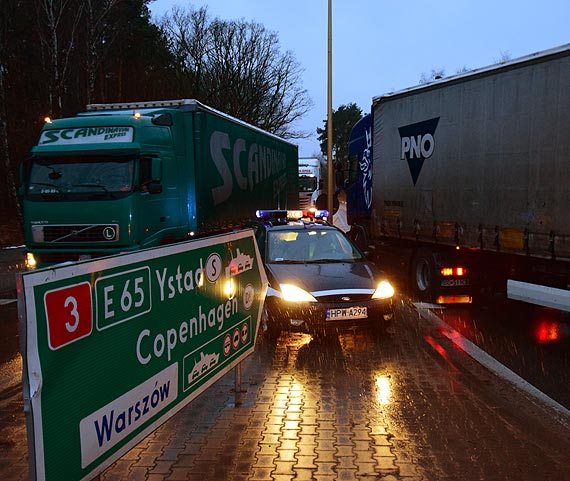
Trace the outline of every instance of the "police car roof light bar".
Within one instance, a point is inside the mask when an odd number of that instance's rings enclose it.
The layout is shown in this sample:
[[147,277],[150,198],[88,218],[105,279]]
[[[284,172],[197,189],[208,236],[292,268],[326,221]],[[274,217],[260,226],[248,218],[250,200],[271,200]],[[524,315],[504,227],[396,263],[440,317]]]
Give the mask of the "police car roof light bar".
[[256,213],[257,218],[263,220],[275,220],[280,219],[295,220],[299,220],[304,218],[319,219],[327,218],[330,213],[326,210],[258,210]]
[[261,220],[266,220],[287,219],[287,210],[256,210],[256,217]]

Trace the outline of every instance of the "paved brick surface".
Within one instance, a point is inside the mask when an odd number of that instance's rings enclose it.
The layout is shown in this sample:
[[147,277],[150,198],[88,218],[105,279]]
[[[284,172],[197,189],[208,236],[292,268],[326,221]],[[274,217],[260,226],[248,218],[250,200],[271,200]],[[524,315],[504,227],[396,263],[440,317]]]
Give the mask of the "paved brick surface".
[[[570,429],[567,422],[490,373],[453,346],[413,310],[402,304],[391,335],[379,335],[367,330],[348,331],[321,339],[302,334],[284,333],[277,342],[261,339],[256,351],[242,366],[242,404],[234,405],[234,374],[230,373],[173,417],[100,475],[101,481],[130,480],[165,481],[193,480],[206,481],[380,480],[389,481],[524,481],[529,480],[570,481]],[[25,431],[14,429],[12,440],[0,442],[0,480],[25,479]],[[16,424],[23,424],[23,414],[16,415],[12,405],[10,412]]]

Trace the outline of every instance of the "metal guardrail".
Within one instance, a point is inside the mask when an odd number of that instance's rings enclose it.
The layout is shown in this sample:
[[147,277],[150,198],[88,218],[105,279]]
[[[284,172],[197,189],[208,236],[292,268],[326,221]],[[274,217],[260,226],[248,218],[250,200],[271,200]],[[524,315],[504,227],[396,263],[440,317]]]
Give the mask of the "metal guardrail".
[[570,311],[570,291],[562,289],[555,288],[512,280],[509,279],[507,283],[507,297],[511,299],[553,308],[565,311]]

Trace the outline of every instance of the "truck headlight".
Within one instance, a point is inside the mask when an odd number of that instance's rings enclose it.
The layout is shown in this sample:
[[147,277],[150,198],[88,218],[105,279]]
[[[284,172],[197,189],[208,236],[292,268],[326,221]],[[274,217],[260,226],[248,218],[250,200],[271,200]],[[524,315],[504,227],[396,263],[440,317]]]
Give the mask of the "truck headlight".
[[395,291],[393,287],[389,282],[384,280],[379,283],[371,299],[385,299],[393,297]]
[[290,302],[317,302],[315,298],[309,293],[301,288],[294,285],[288,284],[280,284],[281,291],[283,300]]
[[31,252],[28,252],[26,255],[25,263],[27,268],[30,269],[35,269],[37,265],[37,262],[34,256]]

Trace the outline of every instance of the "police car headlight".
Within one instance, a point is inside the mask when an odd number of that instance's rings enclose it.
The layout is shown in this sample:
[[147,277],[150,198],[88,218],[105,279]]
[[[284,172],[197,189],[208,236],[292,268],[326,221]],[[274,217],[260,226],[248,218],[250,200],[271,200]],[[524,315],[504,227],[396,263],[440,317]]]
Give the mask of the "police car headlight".
[[387,281],[381,281],[373,294],[372,299],[385,299],[390,298],[394,295],[395,291],[392,285]]
[[294,285],[288,284],[280,284],[281,291],[283,300],[290,302],[317,302],[315,298],[311,294],[304,290]]

